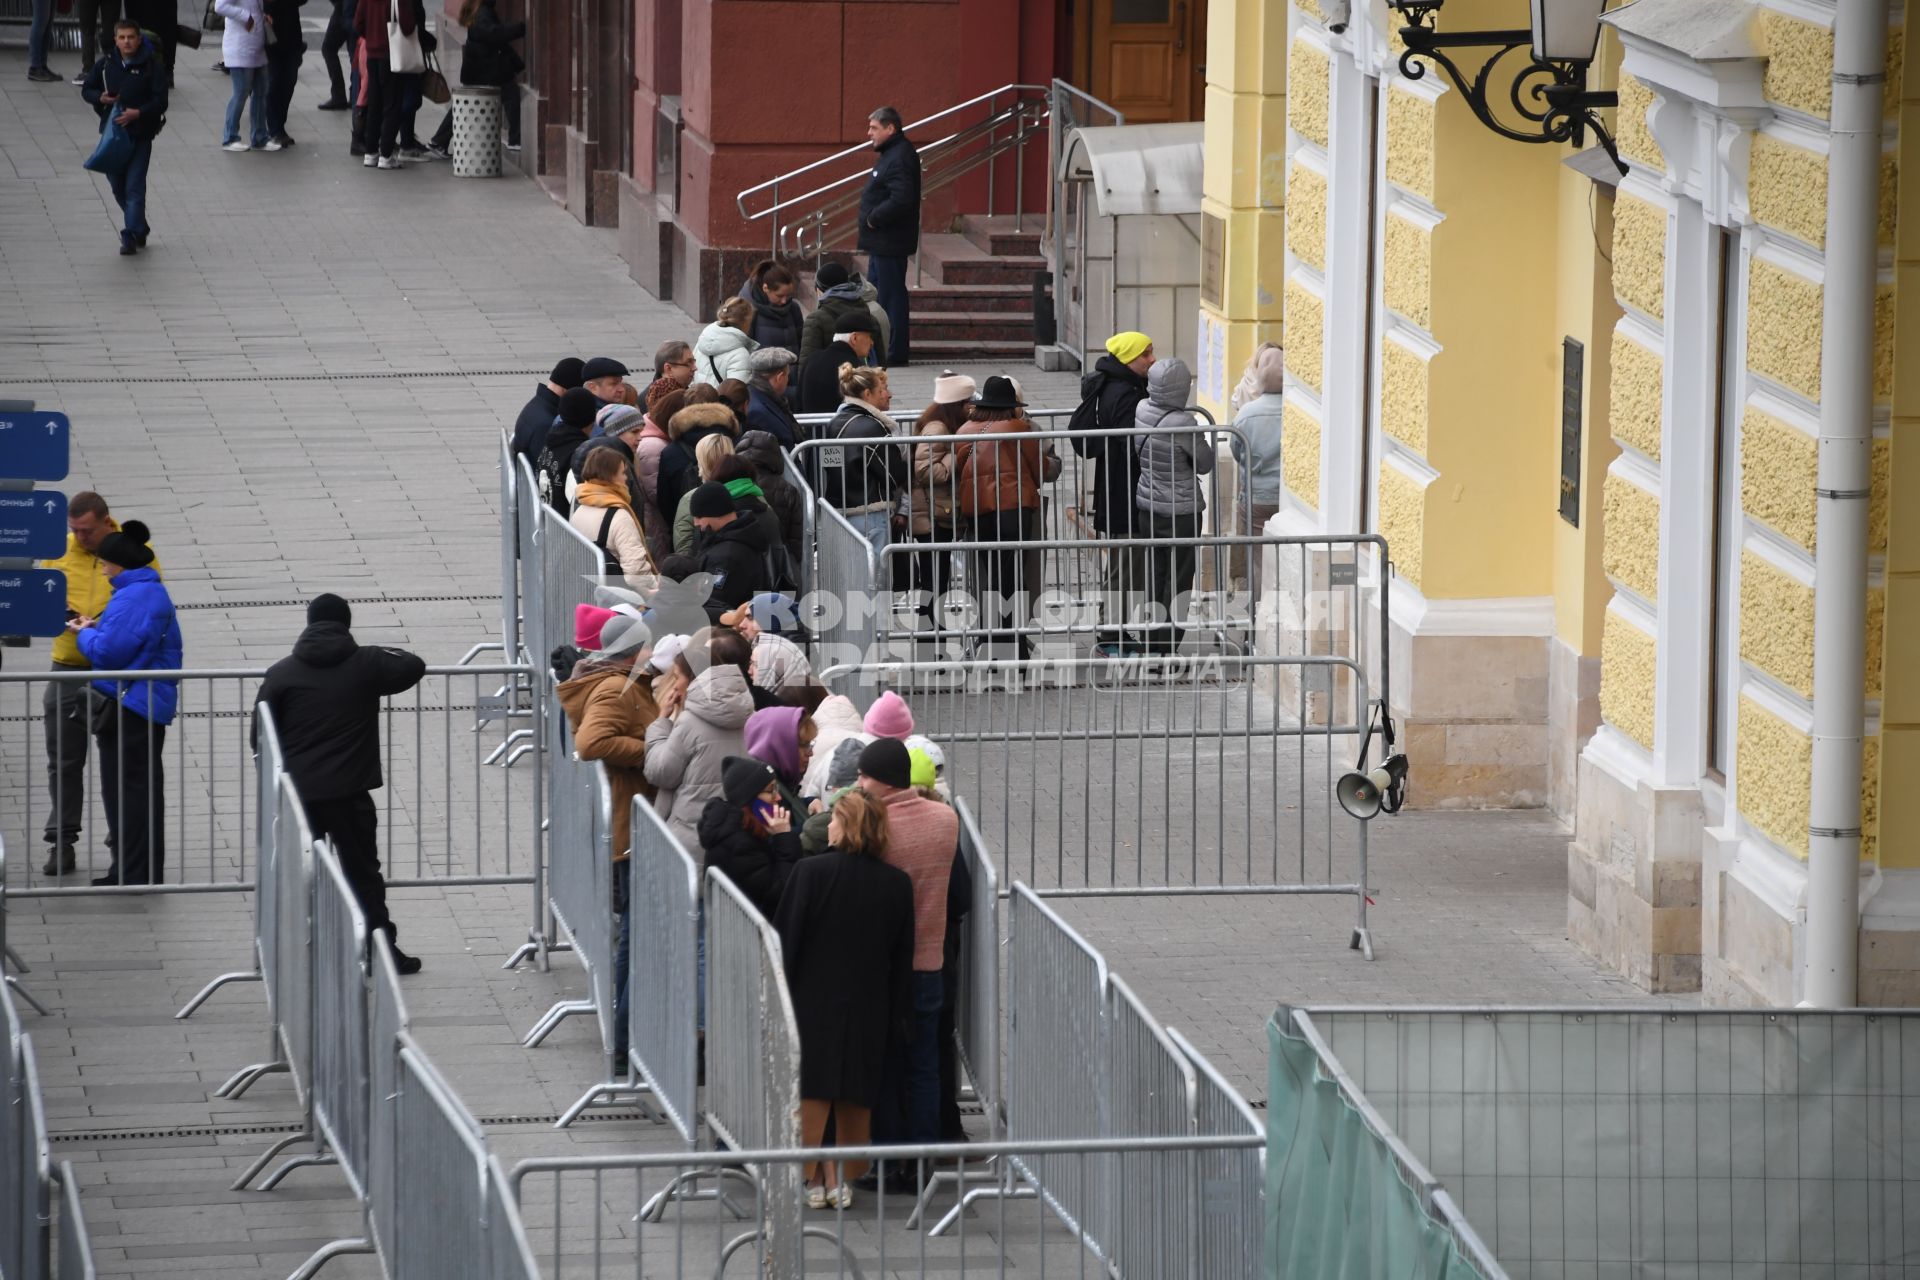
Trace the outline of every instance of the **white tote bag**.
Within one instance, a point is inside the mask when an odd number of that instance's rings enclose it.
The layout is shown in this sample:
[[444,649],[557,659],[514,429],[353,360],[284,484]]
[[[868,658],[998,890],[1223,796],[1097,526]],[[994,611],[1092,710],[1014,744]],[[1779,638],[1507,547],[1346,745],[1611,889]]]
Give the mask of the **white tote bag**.
[[403,34],[398,17],[398,5],[411,4],[414,0],[393,0],[388,23],[389,65],[390,72],[394,74],[410,74],[425,71],[425,62],[418,26],[413,34]]

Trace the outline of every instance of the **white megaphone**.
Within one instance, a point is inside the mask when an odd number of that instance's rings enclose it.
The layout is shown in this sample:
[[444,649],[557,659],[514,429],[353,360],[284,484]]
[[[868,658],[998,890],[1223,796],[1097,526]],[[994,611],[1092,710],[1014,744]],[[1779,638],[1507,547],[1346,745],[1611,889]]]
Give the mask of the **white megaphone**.
[[1344,774],[1336,786],[1336,798],[1343,809],[1356,819],[1369,820],[1385,809],[1389,812],[1398,811],[1402,798],[1401,792],[1408,769],[1407,757],[1403,754],[1390,755],[1380,766],[1365,772],[1354,771]]

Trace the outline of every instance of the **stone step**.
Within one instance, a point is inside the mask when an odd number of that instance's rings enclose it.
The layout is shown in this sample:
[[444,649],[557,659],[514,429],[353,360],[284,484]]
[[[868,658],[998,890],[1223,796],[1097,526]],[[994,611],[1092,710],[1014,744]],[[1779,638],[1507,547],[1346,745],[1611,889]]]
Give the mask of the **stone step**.
[[981,215],[968,215],[961,220],[962,236],[991,257],[1029,257],[1041,255],[1043,215],[1031,214],[1019,222],[1010,216],[989,217]]
[[1032,288],[1009,284],[963,285],[928,283],[915,286],[910,272],[909,284],[914,314],[977,313],[982,312],[1032,314]]
[[922,236],[920,251],[926,277],[944,284],[1021,286],[1030,291],[1035,273],[1046,269],[1046,260],[1038,256],[993,256],[963,235],[945,233]]
[[1018,341],[1030,347],[1033,342],[1032,316],[1000,312],[924,312],[919,305],[919,298],[914,296],[912,318],[914,346],[918,347],[923,340]]
[[1026,341],[929,339],[924,341],[915,330],[911,364],[952,367],[985,361],[1002,360],[1032,361],[1035,346],[1030,337]]

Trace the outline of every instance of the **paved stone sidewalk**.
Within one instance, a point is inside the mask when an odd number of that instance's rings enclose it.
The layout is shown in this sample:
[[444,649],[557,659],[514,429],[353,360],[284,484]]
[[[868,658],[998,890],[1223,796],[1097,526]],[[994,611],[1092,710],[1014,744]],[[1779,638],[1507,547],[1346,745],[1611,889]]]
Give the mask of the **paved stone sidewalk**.
[[[409,645],[438,662],[498,635],[497,434],[558,354],[616,354],[638,370],[661,339],[696,333],[696,322],[632,284],[607,232],[581,228],[529,181],[457,181],[444,164],[371,172],[345,156],[345,119],[313,111],[325,77],[311,56],[289,126],[300,145],[280,154],[226,155],[216,145],[227,82],[210,75],[218,41],[184,57],[169,126],[155,149],[149,250],[120,259],[107,184],[81,170],[94,120],[71,86],[30,84],[19,50],[0,52],[0,394],[30,398],[73,415],[77,450],[66,492],[90,486],[150,525],[182,614],[190,666],[255,666],[281,656],[301,626],[303,600],[324,589],[349,596],[362,640]],[[170,1015],[207,977],[246,962],[252,903],[240,895],[15,900],[10,938],[35,969],[26,981],[56,1012],[33,1022],[58,1157],[76,1162],[103,1270],[111,1274],[283,1275],[320,1242],[358,1229],[338,1173],[303,1170],[272,1196],[226,1191],[233,1174],[298,1117],[285,1077],[270,1077],[237,1102],[211,1098],[219,1082],[266,1049],[258,986],[230,988],[185,1024]],[[1061,907],[1160,1016],[1190,1035],[1250,1097],[1265,1096],[1261,1023],[1278,1000],[1556,1002],[1638,998],[1564,942],[1564,830],[1539,814],[1418,814],[1375,824],[1375,962],[1346,951],[1349,901],[1206,898],[1070,902]],[[401,889],[394,894],[405,946],[427,962],[406,987],[419,1035],[506,1156],[660,1146],[661,1129],[600,1121],[558,1135],[543,1125],[596,1075],[589,1028],[577,1019],[536,1052],[517,1042],[543,1009],[583,988],[581,971],[563,956],[550,972],[502,973],[498,963],[525,935],[526,889]],[[1070,403],[1074,379],[1018,368],[1033,403]],[[37,731],[30,708],[0,703],[0,745]],[[936,369],[912,369],[896,378],[899,406],[924,403]],[[44,667],[45,642],[4,653],[9,671]],[[1,786],[31,785],[8,746]],[[329,1276],[373,1275],[366,1259],[332,1263]]]

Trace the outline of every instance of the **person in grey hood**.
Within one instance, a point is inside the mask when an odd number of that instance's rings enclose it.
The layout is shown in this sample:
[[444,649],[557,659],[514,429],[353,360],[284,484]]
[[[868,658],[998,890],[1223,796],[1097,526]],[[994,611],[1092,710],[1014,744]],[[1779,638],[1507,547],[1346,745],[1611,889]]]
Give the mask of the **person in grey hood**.
[[753,653],[751,643],[730,628],[713,628],[689,646],[697,656],[702,647],[710,665],[696,675],[685,651],[673,663],[677,678],[659,700],[660,717],[648,726],[645,737],[644,769],[647,781],[658,789],[654,806],[677,839],[690,852],[701,848],[697,827],[705,803],[723,793],[722,764],[727,757],[748,755],[743,727],[755,709],[748,673]]
[[835,324],[846,314],[864,309],[876,320],[879,330],[870,362],[885,367],[891,326],[889,318],[877,301],[878,291],[869,281],[837,262],[828,262],[819,269],[814,283],[819,297],[817,308],[804,322],[799,356],[803,361],[816,351],[830,345],[838,329]]
[[[1212,436],[1187,406],[1193,379],[1186,363],[1176,358],[1157,360],[1148,371],[1148,393],[1136,410],[1136,426],[1155,432],[1138,440],[1135,533],[1143,537],[1197,539],[1206,503],[1200,476],[1214,471],[1215,451]],[[1171,623],[1176,600],[1190,591],[1198,560],[1195,546],[1136,548],[1133,587],[1155,606],[1153,620]],[[1147,651],[1171,652],[1180,646],[1181,628],[1172,626],[1146,631],[1143,646]]]

